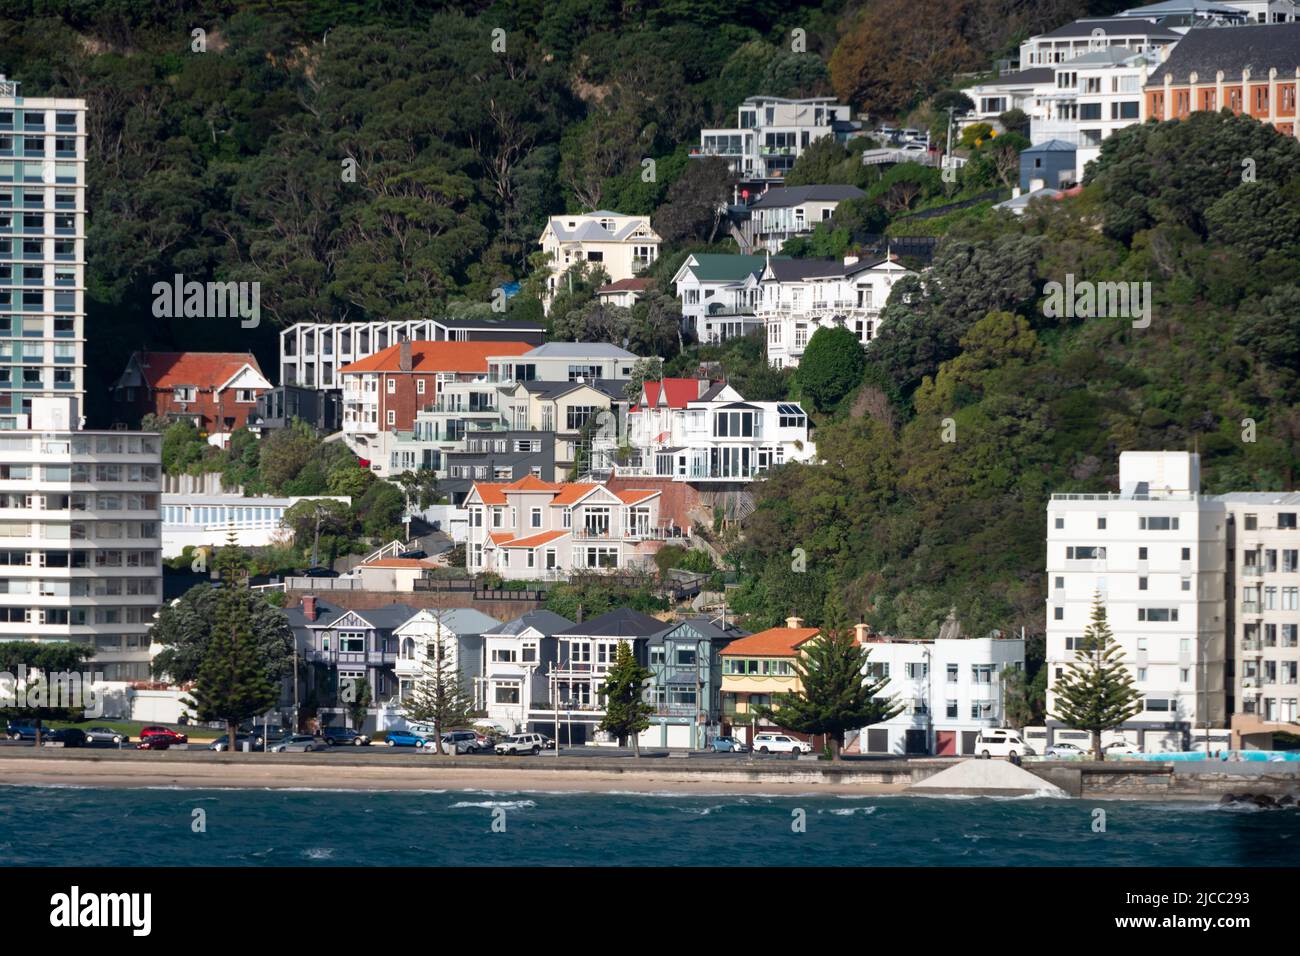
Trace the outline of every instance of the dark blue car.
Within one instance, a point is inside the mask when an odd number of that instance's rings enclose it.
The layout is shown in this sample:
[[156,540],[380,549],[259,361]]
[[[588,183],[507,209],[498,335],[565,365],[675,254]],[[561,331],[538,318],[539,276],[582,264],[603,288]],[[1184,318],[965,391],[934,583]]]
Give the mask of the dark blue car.
[[406,730],[389,730],[386,736],[386,743],[388,747],[403,746],[421,747],[431,738]]
[[[37,730],[35,724],[22,724],[13,722],[9,722],[6,731],[6,735],[12,740],[36,740]],[[43,735],[49,733],[48,729],[44,729]]]

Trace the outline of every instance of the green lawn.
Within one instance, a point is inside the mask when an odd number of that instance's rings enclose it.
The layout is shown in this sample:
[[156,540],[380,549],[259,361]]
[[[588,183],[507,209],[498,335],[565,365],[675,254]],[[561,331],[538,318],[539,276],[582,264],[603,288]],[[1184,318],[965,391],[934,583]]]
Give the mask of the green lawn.
[[166,726],[186,734],[191,741],[212,740],[223,735],[220,731],[200,726],[186,726],[124,720],[93,719],[78,721],[47,721],[47,727],[75,727],[84,730],[94,727],[109,727],[134,739],[138,739],[141,729],[146,726]]

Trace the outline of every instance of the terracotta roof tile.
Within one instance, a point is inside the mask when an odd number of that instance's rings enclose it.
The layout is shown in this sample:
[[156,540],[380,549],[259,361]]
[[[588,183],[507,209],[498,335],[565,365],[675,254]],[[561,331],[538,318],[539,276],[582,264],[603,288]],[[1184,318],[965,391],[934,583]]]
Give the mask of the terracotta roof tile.
[[797,656],[798,647],[820,633],[818,628],[794,628],[778,627],[758,632],[730,643],[721,653],[725,656],[761,656],[765,657],[788,656]]
[[[530,343],[510,341],[416,341],[411,343],[412,372],[485,372],[488,368],[488,356],[511,356],[520,355],[534,348]],[[339,374],[366,372],[399,372],[401,342],[368,357],[339,368]]]
[[223,385],[246,364],[262,376],[262,371],[255,356],[248,352],[137,352],[134,357],[141,374],[148,386],[159,389],[166,389],[178,386],[215,387]]
[[502,546],[509,548],[520,548],[531,549],[548,543],[570,534],[570,530],[553,530],[526,537],[512,540]]

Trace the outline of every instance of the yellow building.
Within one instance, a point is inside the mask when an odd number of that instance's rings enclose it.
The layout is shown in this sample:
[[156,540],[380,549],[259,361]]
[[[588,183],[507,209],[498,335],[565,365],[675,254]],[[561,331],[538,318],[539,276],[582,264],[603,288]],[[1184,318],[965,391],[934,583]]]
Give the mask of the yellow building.
[[776,725],[755,717],[756,708],[773,705],[777,695],[800,691],[801,684],[793,664],[802,654],[800,648],[819,634],[819,629],[802,627],[802,618],[792,617],[787,619],[785,627],[771,628],[731,642],[721,653],[722,669],[721,696],[722,718],[725,725],[732,725],[735,731],[729,731],[724,725],[724,733],[732,732],[750,744],[756,730]]

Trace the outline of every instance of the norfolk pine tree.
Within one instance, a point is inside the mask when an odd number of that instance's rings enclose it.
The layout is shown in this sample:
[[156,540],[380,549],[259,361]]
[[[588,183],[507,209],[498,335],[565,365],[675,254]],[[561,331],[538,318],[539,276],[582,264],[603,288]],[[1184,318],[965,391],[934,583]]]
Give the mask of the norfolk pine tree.
[[638,663],[628,643],[619,642],[614,663],[600,689],[600,693],[605,701],[605,714],[598,729],[614,734],[622,747],[627,739],[631,738],[635,756],[639,758],[639,734],[650,726],[649,718],[655,710],[643,697],[644,682],[652,676],[649,670]]
[[235,751],[238,726],[242,720],[265,713],[278,701],[279,690],[267,675],[267,663],[257,651],[248,605],[243,599],[241,588],[231,587],[224,591],[218,603],[212,632],[197,673],[197,681],[187,705],[194,707],[200,721],[220,720],[226,723],[230,751]]
[[1142,711],[1143,703],[1141,695],[1135,688],[1128,667],[1122,662],[1123,651],[1115,641],[1108,625],[1105,607],[1098,592],[1094,597],[1091,621],[1064,676],[1056,684],[1056,712],[1053,717],[1072,729],[1089,731],[1092,736],[1092,748],[1095,759],[1105,760],[1101,745],[1101,731],[1115,728]]
[[408,720],[431,723],[434,728],[435,753],[441,754],[444,729],[450,730],[469,723],[474,713],[474,702],[464,689],[457,666],[452,663],[445,652],[446,635],[440,617],[435,617],[437,627],[434,639],[427,649],[421,676],[415,683],[410,697],[403,703]]

